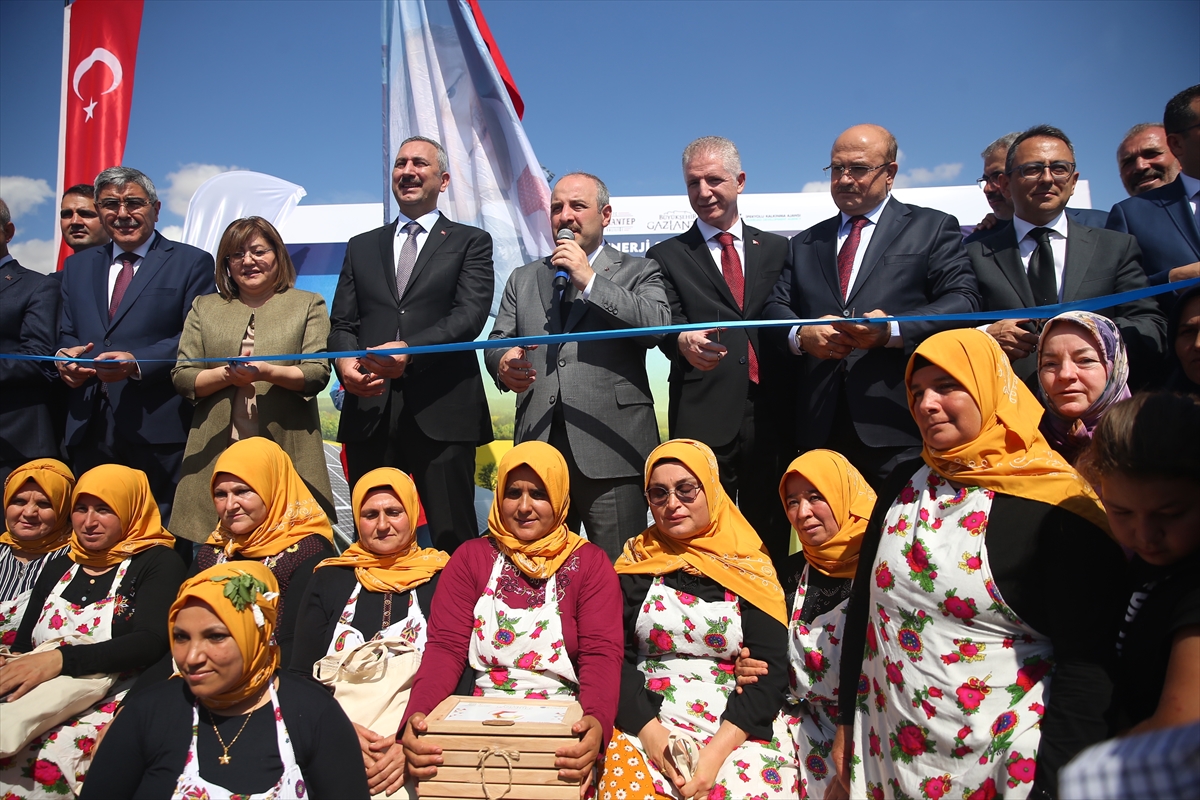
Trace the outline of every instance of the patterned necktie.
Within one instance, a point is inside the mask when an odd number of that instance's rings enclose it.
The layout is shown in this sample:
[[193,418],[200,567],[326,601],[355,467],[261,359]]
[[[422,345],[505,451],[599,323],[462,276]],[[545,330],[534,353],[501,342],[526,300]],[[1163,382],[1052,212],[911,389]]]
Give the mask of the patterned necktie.
[[862,230],[869,222],[868,218],[859,214],[850,218],[851,229],[841,249],[837,255],[837,264],[840,289],[843,300],[847,299],[856,253],[860,243]]
[[416,221],[411,221],[401,228],[408,236],[401,248],[396,267],[396,285],[398,299],[402,299],[417,259],[417,235],[424,230]]
[[1050,229],[1042,227],[1031,229],[1028,235],[1037,242],[1037,248],[1031,255],[1028,271],[1028,277],[1036,305],[1040,306],[1057,304],[1058,298],[1054,255],[1050,242]]
[[[721,247],[721,267],[724,278],[739,308],[744,308],[744,278],[741,262],[734,244],[734,236],[726,231],[715,236]],[[759,383],[758,360],[752,344],[748,341],[748,357],[749,377],[752,383]]]
[[134,264],[141,258],[135,253],[123,251],[116,257],[123,265],[116,279],[111,296],[109,310],[109,322],[114,318],[126,291],[134,276]]

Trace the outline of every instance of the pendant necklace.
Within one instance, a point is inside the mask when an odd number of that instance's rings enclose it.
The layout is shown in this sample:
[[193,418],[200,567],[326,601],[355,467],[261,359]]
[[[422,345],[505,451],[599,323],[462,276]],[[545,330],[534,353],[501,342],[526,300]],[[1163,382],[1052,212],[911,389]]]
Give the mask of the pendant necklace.
[[223,754],[218,758],[220,765],[228,765],[231,761],[229,754],[230,749],[244,730],[250,719],[256,709],[246,715],[245,719],[238,731],[228,745],[225,744],[211,713],[209,713],[210,720],[215,734],[223,750]]

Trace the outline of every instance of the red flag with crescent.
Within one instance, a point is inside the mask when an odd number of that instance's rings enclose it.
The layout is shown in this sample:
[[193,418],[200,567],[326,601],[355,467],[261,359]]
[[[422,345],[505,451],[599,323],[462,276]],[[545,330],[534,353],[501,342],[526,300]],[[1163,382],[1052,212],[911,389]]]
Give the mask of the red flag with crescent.
[[[121,164],[127,137],[143,5],[143,0],[76,0],[65,7],[62,105],[60,111],[59,192],[79,183],[93,183],[96,176],[104,169]],[[59,238],[57,269],[72,250]]]

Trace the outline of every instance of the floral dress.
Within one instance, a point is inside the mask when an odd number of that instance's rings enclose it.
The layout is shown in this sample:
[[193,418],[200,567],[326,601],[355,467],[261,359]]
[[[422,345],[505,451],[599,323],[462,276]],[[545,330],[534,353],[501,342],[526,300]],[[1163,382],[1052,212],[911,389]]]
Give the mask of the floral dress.
[[[406,617],[394,623],[390,622],[390,597],[385,603],[385,626],[372,637],[372,641],[388,638],[398,638],[411,644],[418,653],[424,651],[427,633],[427,623],[417,599],[416,590],[409,592],[409,607]],[[332,655],[361,646],[365,642],[362,632],[352,625],[362,584],[356,583],[334,628],[333,635],[326,655]]]
[[[716,733],[729,697],[735,688],[734,665],[743,643],[741,614],[738,597],[726,590],[723,601],[710,602],[666,586],[659,575],[652,582],[636,622],[638,641],[638,668],[646,677],[646,687],[664,698],[657,718],[671,733],[688,735],[704,747]],[[731,754],[719,771],[709,799],[797,797],[800,785],[786,721],[780,716],[774,721],[771,741],[748,739]],[[678,790],[650,759],[646,759],[656,792],[675,798],[680,797]],[[644,758],[645,750],[635,735],[624,733]]]
[[833,771],[829,758],[837,724],[839,671],[841,647],[849,598],[845,598],[807,623],[801,621],[804,603],[809,587],[811,566],[805,564],[795,597],[789,628],[788,652],[789,658],[790,699],[786,719],[795,744],[801,784],[800,797],[823,798]]
[[994,492],[953,483],[922,466],[888,509],[872,572],[865,652],[856,700],[851,796],[874,798],[945,798],[1023,800],[1032,790],[1043,713],[1053,664],[1051,641],[1020,619],[1001,597],[990,570],[985,539]]
[[[111,722],[120,701],[132,685],[135,675],[123,675],[118,678],[105,697],[90,709],[33,740],[23,751],[9,758],[0,758],[0,799],[25,798],[32,800],[69,797],[80,792],[90,764],[96,740],[102,730]],[[59,639],[63,644],[84,645],[111,640],[114,614],[129,614],[127,599],[119,591],[132,560],[127,558],[118,565],[108,595],[96,602],[81,606],[69,602],[61,596],[81,568],[73,563],[48,596],[31,634],[34,647]]]

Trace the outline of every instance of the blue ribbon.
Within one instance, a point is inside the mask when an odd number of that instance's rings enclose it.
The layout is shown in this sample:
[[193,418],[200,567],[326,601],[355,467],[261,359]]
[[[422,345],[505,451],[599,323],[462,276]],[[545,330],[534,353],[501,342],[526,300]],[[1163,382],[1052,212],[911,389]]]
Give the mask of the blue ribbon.
[[[1029,308],[950,314],[878,317],[872,318],[859,317],[777,320],[732,320],[634,328],[626,328],[428,345],[397,348],[272,355],[193,358],[184,363],[241,363],[259,361],[295,361],[315,359],[359,358],[368,355],[417,355],[556,344],[659,335],[711,329],[765,328],[822,325],[838,322],[881,324],[891,322],[904,323],[938,321],[988,322],[1006,319],[1048,319],[1068,311],[1096,311],[1144,298],[1187,289],[1200,284],[1200,277],[1089,299]],[[31,361],[69,362],[95,364],[94,358],[76,358],[52,355],[0,354],[0,359]],[[177,363],[177,359],[142,359],[139,363]],[[123,363],[120,359],[110,363]]]

